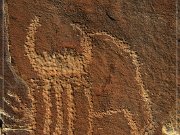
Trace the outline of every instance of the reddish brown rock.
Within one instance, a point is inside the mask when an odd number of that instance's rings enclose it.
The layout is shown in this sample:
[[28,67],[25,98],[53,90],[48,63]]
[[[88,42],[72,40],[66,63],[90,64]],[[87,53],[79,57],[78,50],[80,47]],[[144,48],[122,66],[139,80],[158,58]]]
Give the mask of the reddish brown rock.
[[[4,19],[4,49],[1,48],[1,54],[5,50],[5,57],[1,57],[1,64],[4,59],[4,67],[2,64],[0,69],[4,69],[4,78],[2,70],[1,86],[2,90],[1,95],[4,96],[1,101],[2,117],[5,123],[3,129],[8,135],[106,135],[156,135],[167,134],[170,121],[174,121],[176,90],[176,49],[175,45],[176,39],[175,31],[176,27],[175,5],[175,1],[151,0],[135,1],[120,0],[97,0],[73,0],[69,1],[53,0],[43,0],[39,1],[35,0],[8,0],[5,6]],[[171,125],[175,126],[173,122]]]

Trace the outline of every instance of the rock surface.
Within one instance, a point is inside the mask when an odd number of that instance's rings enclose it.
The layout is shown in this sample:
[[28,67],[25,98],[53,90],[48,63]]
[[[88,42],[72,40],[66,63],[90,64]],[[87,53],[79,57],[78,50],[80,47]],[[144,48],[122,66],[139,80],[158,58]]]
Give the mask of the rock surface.
[[176,83],[176,33],[175,0],[168,1],[166,0],[143,0],[141,1],[135,0],[40,0],[8,0],[4,6],[4,47],[0,51],[2,55],[1,62],[5,62],[1,65],[1,93],[2,97],[1,104],[1,112],[4,123],[3,132],[9,135],[117,135],[156,135],[167,134],[174,129],[167,124],[174,126],[175,113]]

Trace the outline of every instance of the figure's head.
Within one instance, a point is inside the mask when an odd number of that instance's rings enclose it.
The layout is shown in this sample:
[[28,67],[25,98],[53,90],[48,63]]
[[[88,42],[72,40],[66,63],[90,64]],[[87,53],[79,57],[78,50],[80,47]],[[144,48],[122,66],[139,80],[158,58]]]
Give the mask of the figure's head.
[[[40,23],[40,19],[36,16],[32,20],[28,28],[25,45],[24,44],[25,50],[25,52],[29,60],[32,67],[33,67],[34,71],[38,73],[38,76],[47,78],[50,77],[57,77],[64,76],[68,77],[73,76],[80,76],[84,74],[88,64],[90,63],[91,59],[92,52],[91,51],[92,48],[90,39],[81,28],[75,25],[72,25],[72,30],[70,31],[76,31],[79,35],[80,44],[81,52],[78,52],[75,48],[71,47],[64,46],[61,43],[61,47],[59,51],[57,48],[57,51],[51,52],[51,53],[45,50],[40,52],[42,55],[37,53],[36,48],[36,43],[39,43],[39,38],[35,37],[41,27],[39,27],[43,25]],[[67,43],[65,40],[64,44],[69,44],[68,40]],[[70,37],[69,41],[72,39]],[[42,35],[39,36],[42,37]]]

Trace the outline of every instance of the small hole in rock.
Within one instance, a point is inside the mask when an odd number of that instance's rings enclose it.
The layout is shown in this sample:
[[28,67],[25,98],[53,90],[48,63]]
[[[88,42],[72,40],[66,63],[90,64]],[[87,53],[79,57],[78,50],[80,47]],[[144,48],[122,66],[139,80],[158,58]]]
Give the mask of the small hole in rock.
[[2,128],[3,124],[3,122],[1,118],[0,120],[0,128]]

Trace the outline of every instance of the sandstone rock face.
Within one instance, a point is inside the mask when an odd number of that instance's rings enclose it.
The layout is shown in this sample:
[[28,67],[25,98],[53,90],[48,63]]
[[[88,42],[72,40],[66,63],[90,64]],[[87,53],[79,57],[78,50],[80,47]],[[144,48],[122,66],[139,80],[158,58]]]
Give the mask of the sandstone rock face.
[[179,135],[175,127],[178,126],[175,121],[176,79],[176,37],[175,30],[176,28],[175,1],[159,0],[143,0],[141,1],[135,0],[34,0],[8,0],[3,4],[4,12],[2,20],[4,20],[4,26],[2,26],[3,46],[0,51],[2,55],[1,62],[1,74],[0,78],[1,82],[1,118],[4,122],[4,124],[2,132],[11,135],[159,135],[172,133]]

